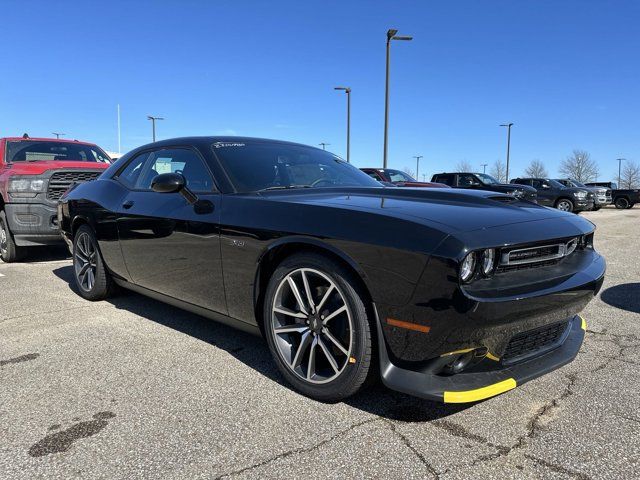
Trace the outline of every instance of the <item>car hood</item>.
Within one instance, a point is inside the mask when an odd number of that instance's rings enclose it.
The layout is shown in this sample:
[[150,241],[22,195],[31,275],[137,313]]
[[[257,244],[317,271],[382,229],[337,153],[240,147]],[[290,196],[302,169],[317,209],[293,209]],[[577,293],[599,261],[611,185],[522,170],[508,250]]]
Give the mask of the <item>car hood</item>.
[[441,188],[451,188],[450,186],[445,184],[433,182],[412,182],[406,181],[408,182],[395,182],[395,185],[399,186],[410,187],[420,187]]
[[507,193],[516,190],[535,193],[538,191],[531,186],[518,184],[492,184],[487,186],[488,187],[495,191],[499,191]]
[[110,166],[110,164],[94,162],[80,161],[34,161],[26,162],[23,161],[19,162],[14,162],[10,163],[10,170],[12,175],[39,175],[49,170],[64,169],[102,170],[104,170]]
[[552,219],[576,217],[575,215],[540,206],[534,203],[519,200],[514,197],[493,192],[461,189],[381,188],[355,188],[341,189],[337,188],[271,191],[260,193],[265,198],[273,201],[356,210],[403,219],[431,226],[437,224],[448,233],[465,232],[498,226]]

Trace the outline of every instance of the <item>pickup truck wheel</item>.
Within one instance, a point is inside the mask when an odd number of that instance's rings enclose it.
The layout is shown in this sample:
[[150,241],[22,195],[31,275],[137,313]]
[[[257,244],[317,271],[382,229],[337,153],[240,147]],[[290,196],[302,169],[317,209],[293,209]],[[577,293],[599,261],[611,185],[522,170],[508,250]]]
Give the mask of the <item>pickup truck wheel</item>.
[[627,208],[628,209],[630,209],[634,207],[635,203],[630,203]]
[[629,207],[629,202],[627,198],[625,197],[620,197],[615,200],[615,207],[618,209],[625,209]]
[[572,201],[568,199],[562,199],[558,200],[556,204],[556,208],[559,210],[569,212],[573,212],[574,208],[574,205]]
[[73,260],[74,276],[75,282],[81,296],[85,299],[95,301],[104,299],[110,296],[113,290],[113,281],[109,273],[106,269],[99,250],[98,243],[92,229],[87,225],[82,225],[77,231],[74,237],[73,246]]
[[4,262],[9,263],[20,261],[24,257],[25,249],[16,245],[13,236],[10,232],[5,212],[0,210],[0,257]]

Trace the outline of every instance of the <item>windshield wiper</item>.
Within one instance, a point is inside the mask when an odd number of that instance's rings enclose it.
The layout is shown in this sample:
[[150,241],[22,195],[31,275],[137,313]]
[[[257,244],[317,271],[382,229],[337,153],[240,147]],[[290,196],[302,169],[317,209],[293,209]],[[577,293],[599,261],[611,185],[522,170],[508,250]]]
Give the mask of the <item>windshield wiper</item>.
[[258,190],[259,191],[280,190],[290,189],[305,188],[314,188],[310,185],[289,185],[285,186],[274,186],[268,187]]

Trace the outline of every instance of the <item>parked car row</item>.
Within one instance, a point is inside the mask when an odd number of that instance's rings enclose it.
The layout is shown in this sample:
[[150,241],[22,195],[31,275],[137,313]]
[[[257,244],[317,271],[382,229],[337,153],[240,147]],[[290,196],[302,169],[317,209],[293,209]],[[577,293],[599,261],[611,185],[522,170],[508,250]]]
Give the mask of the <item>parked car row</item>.
[[327,151],[288,142],[239,137],[194,137],[166,140],[139,147],[111,164],[107,155],[93,143],[27,138],[2,139],[2,259],[16,261],[26,245],[53,241],[58,230],[71,249],[74,283],[80,296],[93,301],[113,296],[117,285],[264,337],[282,376],[299,392],[321,401],[338,401],[353,395],[371,380],[379,379],[390,388],[416,396],[448,403],[474,402],[497,395],[573,361],[583,341],[587,324],[578,314],[599,291],[604,279],[605,261],[593,248],[594,225],[581,218],[535,204],[536,190],[531,186],[499,183],[487,175],[462,173],[436,175],[434,188],[395,188],[423,183],[398,177],[394,171],[377,170],[375,179]]
[[588,187],[603,187],[611,190],[612,194],[612,200],[617,209],[623,209],[632,208],[636,203],[640,203],[640,189],[619,189],[617,184],[614,182],[591,182],[586,184]]

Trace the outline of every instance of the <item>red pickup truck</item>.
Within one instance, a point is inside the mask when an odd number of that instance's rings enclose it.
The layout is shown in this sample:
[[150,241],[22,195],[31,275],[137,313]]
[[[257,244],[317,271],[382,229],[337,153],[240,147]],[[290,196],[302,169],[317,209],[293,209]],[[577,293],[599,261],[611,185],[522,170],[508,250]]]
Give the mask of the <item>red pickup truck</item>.
[[22,137],[0,138],[0,256],[4,262],[15,262],[24,258],[27,246],[46,245],[62,242],[57,223],[57,203],[62,194],[74,183],[94,180],[112,162],[103,150],[94,144],[72,140],[37,138],[30,138],[26,134]]

